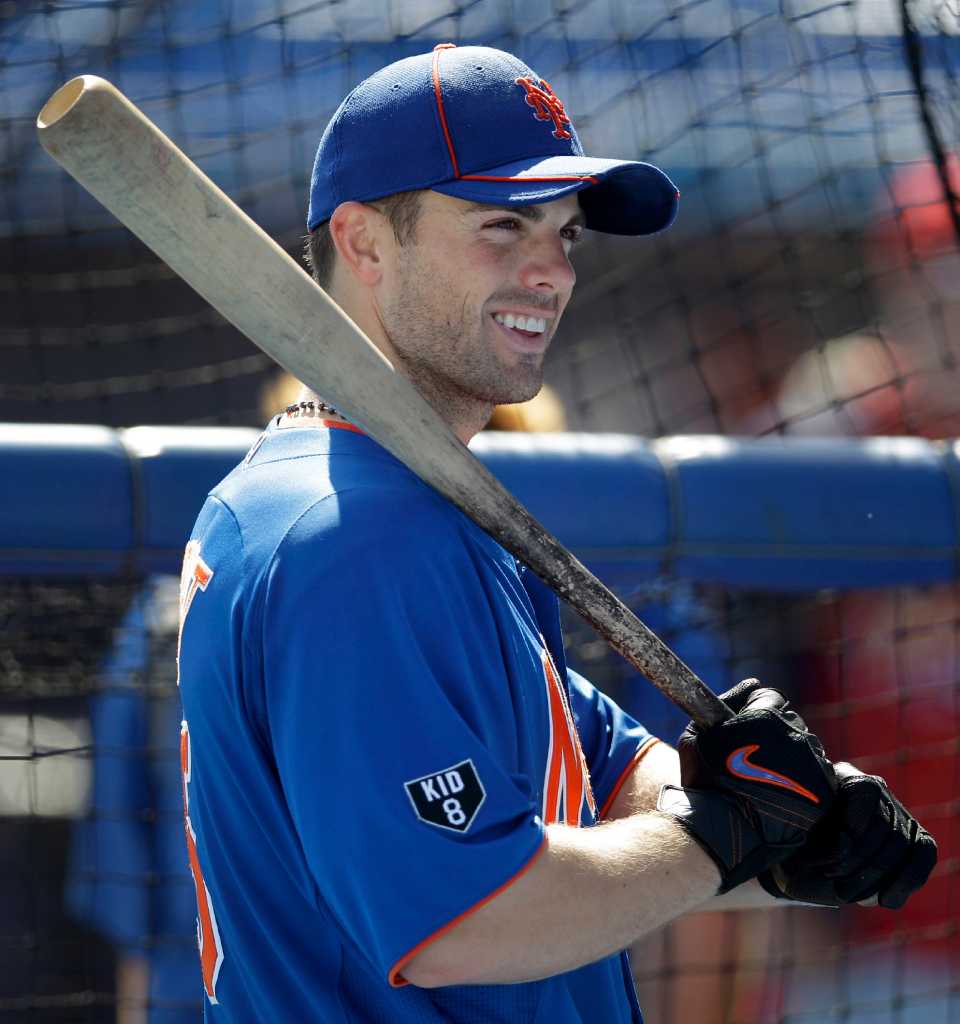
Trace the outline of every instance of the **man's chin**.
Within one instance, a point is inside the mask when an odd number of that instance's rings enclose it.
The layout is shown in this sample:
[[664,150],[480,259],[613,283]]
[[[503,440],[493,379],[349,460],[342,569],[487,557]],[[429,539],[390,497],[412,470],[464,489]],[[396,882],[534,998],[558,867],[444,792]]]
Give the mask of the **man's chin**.
[[515,405],[531,400],[539,393],[543,385],[542,373],[537,379],[522,387],[515,387],[499,389],[493,394],[487,397],[487,401],[494,405]]

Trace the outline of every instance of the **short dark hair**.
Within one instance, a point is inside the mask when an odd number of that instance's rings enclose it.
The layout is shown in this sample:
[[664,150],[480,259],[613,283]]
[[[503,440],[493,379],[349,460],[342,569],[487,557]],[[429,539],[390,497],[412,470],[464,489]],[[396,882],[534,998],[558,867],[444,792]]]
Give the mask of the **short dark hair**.
[[[423,189],[396,193],[367,203],[387,217],[399,245],[404,246],[414,239],[419,218]],[[305,237],[304,259],[313,277],[321,287],[328,287],[332,276],[336,253],[336,249],[330,234],[329,220],[321,223]]]

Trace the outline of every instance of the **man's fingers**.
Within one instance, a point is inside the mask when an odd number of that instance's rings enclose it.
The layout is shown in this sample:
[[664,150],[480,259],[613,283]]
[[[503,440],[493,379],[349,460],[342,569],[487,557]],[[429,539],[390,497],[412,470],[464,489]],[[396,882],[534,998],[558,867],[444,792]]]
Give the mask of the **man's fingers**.
[[818,826],[811,839],[801,852],[785,862],[785,866],[800,870],[814,869],[824,876],[830,878],[843,876],[858,867],[860,862],[852,836],[847,831],[838,831],[836,827],[822,829]]
[[811,833],[809,841],[803,848],[761,879],[766,890],[789,899],[834,906],[850,903],[871,904],[896,909],[904,905],[910,895],[924,884],[935,866],[937,855],[936,843],[902,805],[879,777],[866,775],[847,762],[839,762],[833,767],[840,786],[834,804],[828,814]]
[[837,895],[846,902],[857,902],[879,892],[884,884],[894,877],[899,878],[911,855],[910,845],[907,838],[899,834],[889,834],[882,838],[880,844],[868,855],[861,857],[857,865],[842,877],[837,877],[834,882]]
[[889,799],[885,793],[885,785],[876,777],[860,774],[852,778],[837,774],[840,781],[838,800],[841,804],[844,826],[857,837],[875,825],[878,813],[882,813],[884,824],[887,828],[892,820],[892,810]]
[[[874,781],[857,772],[858,780],[865,780],[867,785],[857,785],[839,775],[841,782],[833,808],[814,832],[806,848],[796,859],[807,867],[817,867],[827,878],[841,878],[862,870],[888,838],[892,820],[890,808],[884,806],[881,789]],[[850,767],[840,763],[839,768]]]
[[736,713],[740,713],[749,700],[752,693],[756,692],[760,684],[756,678],[749,678],[743,680],[721,695],[721,699]]
[[932,836],[915,821],[916,835],[907,860],[897,874],[896,878],[879,893],[879,904],[885,908],[896,909],[902,907],[910,895],[925,883],[935,867],[937,859],[937,846]]

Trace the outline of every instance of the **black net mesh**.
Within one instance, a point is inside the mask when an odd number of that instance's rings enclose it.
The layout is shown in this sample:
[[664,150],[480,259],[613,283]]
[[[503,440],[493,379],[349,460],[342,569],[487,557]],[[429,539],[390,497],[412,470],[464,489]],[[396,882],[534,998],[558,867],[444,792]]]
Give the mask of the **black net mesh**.
[[[552,354],[547,377],[564,400],[570,426],[658,434],[685,431],[755,432],[805,428],[825,415],[844,431],[947,429],[954,378],[958,223],[949,203],[958,133],[957,10],[948,2],[739,3],[590,1],[517,5],[492,2],[222,3],[6,3],[0,25],[0,294],[0,334],[5,370],[0,386],[0,419],[109,423],[261,421],[256,395],[270,364],[53,165],[34,140],[35,114],[55,87],[74,73],[93,72],[110,77],[291,252],[299,251],[312,151],[329,115],[358,78],[393,59],[430,48],[437,39],[491,44],[513,50],[548,79],[573,115],[588,152],[649,160],[668,169],[683,191],[682,214],[674,230],[653,242],[594,237],[578,257],[580,286]],[[931,386],[941,395],[934,410],[926,392]]]
[[[291,254],[301,249],[309,170],[318,135],[342,97],[364,74],[443,40],[489,44],[515,52],[548,80],[571,113],[588,152],[648,160],[666,168],[683,192],[680,220],[669,234],[642,242],[597,236],[578,250],[578,289],[550,355],[546,374],[569,429],[640,433],[918,434],[936,439],[960,434],[958,206],[960,186],[960,11],[955,2],[790,2],[581,0],[525,3],[257,0],[0,3],[0,422],[260,424],[272,364],[62,174],[36,144],[33,120],[52,90],[76,73],[110,77]],[[814,1020],[938,1024],[960,1020],[957,986],[957,595],[952,588],[774,596],[665,582],[624,596],[714,686],[756,673],[788,689],[817,728],[863,766],[886,776],[941,842],[941,868],[909,911],[745,913],[685,921],[646,942],[633,961],[649,1021],[721,1023]],[[3,897],[0,901],[0,1020],[90,1022],[116,1020],[118,990],[165,1022],[191,1018],[172,974],[195,956],[177,914],[191,918],[192,891],[176,852],[180,791],[172,787],[170,628],[163,581],[4,580],[0,589],[0,796]],[[569,623],[575,662],[668,738],[683,720],[607,654],[604,644]],[[174,965],[148,996],[137,971],[160,952]],[[128,792],[100,791],[98,778],[128,778]]]
[[[762,910],[685,918],[641,943],[633,952],[634,972],[647,1018],[654,1021],[767,1022],[807,1021],[912,1022],[954,1021],[960,1011],[957,993],[957,820],[960,636],[960,592],[955,585],[793,595],[674,585],[636,593],[629,603],[696,671],[719,687],[757,675],[786,691],[827,746],[866,771],[883,776],[939,841],[941,861],[933,880],[899,912],[856,907],[837,912],[798,908],[772,913]],[[625,665],[610,661],[602,645],[571,615],[566,628],[575,663],[663,736],[673,740],[685,724],[685,717]]]

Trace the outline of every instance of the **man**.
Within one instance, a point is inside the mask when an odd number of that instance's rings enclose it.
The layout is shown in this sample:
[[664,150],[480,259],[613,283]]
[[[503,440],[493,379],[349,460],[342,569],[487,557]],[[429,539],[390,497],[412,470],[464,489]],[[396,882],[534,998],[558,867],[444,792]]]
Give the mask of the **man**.
[[[188,851],[198,893],[198,925],[207,1013],[222,1021],[640,1022],[624,949],[639,935],[740,886],[724,906],[770,900],[753,879],[762,873],[769,893],[836,905],[846,898],[902,901],[932,868],[931,842],[914,823],[877,818],[870,845],[897,847],[874,873],[844,818],[846,784],[781,695],[749,680],[726,696],[738,716],[713,730],[687,729],[678,758],[565,665],[556,600],[524,567],[369,438],[313,395],[273,422],[243,462],[208,498],[187,549],[181,586],[182,759]],[[585,158],[562,103],[532,70],[500,50],[444,45],[375,73],[345,99],[319,142],[308,215],[313,273],[402,373],[407,374],[465,444],[486,423],[495,404],[526,400],[540,388],[543,357],[575,284],[569,253],[585,228],[635,235],[660,231],[674,219],[678,195],[666,175],[647,164]],[[807,838],[823,821],[830,870],[858,872],[840,898],[833,880],[803,859]],[[881,784],[871,783],[877,807],[895,807]]]

